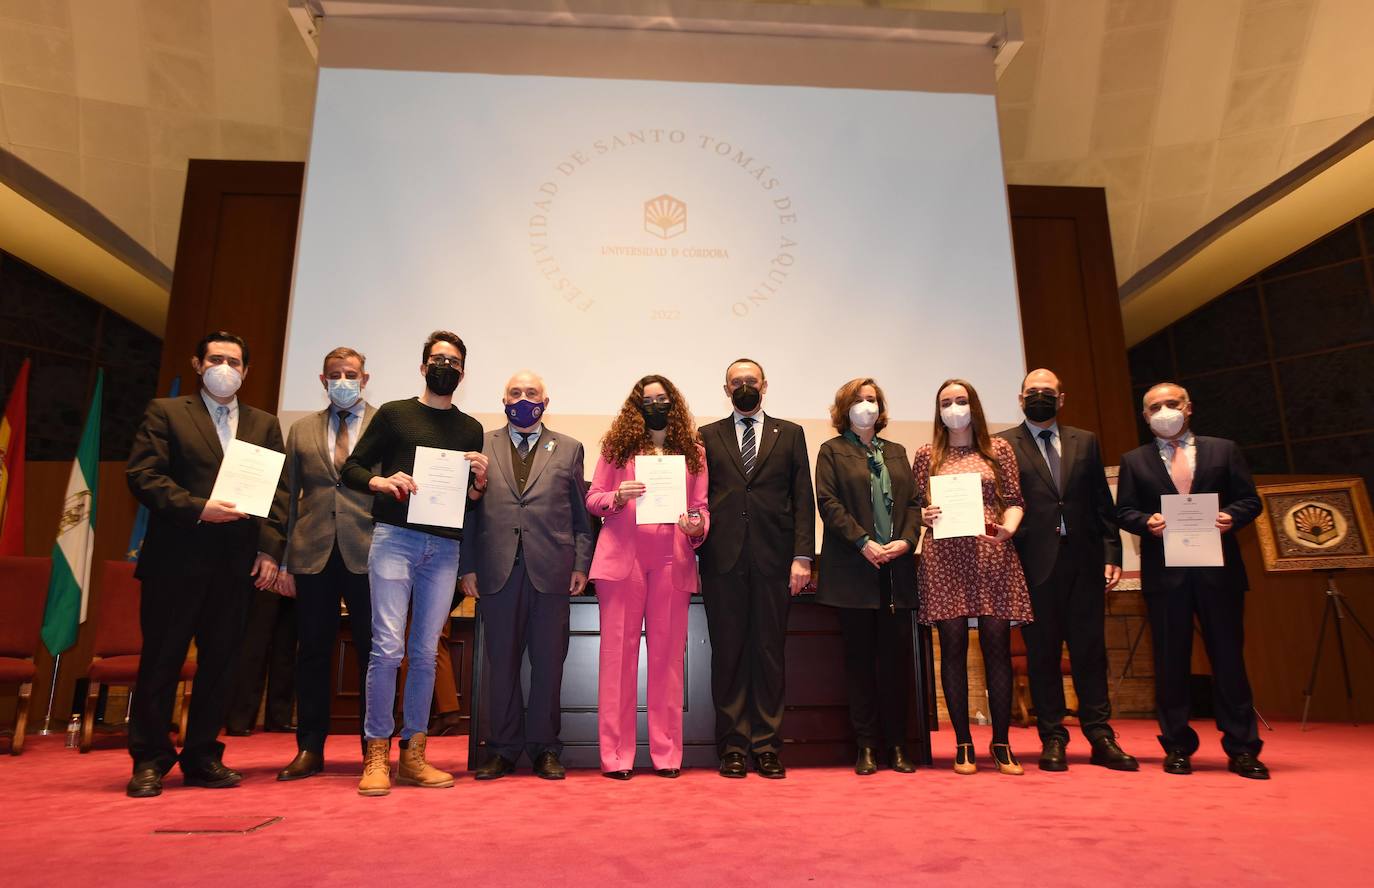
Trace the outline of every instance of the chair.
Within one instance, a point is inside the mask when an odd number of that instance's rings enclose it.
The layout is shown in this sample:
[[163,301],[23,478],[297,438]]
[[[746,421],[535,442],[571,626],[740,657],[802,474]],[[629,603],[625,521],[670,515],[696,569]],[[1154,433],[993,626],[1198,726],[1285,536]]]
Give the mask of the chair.
[[[127,686],[132,695],[139,667],[142,642],[139,613],[141,585],[134,575],[135,563],[125,561],[105,561],[102,566],[99,607],[96,614],[91,664],[86,673],[89,681],[79,748],[82,753],[89,752],[92,746],[95,713],[102,685]],[[193,680],[196,669],[195,661],[187,660],[181,669],[182,693],[178,699],[178,711],[173,717],[179,727],[178,738],[185,735]]]
[[0,683],[18,685],[15,721],[11,735],[11,755],[21,755],[24,745],[29,705],[35,671],[34,658],[39,646],[39,636],[51,570],[51,557],[40,557],[0,556]]
[[[1010,649],[1014,682],[1013,691],[1013,715],[1019,727],[1029,727],[1033,721],[1031,714],[1031,697],[1029,685],[1028,652],[1020,626],[1013,627],[1010,640]],[[1068,676],[1072,674],[1069,658],[1066,653],[1061,656],[1060,667],[1061,676]]]

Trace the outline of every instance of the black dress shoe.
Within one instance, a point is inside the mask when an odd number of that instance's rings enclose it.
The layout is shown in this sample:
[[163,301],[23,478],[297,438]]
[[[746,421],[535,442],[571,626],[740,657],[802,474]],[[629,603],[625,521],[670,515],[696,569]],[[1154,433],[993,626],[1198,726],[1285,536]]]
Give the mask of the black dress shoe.
[[1069,767],[1066,758],[1066,745],[1064,740],[1056,736],[1052,736],[1044,742],[1038,764],[1039,769],[1043,771],[1056,772],[1067,771]]
[[889,755],[889,763],[892,770],[899,773],[914,773],[916,769],[915,765],[911,760],[906,757],[905,750],[899,745],[891,748]]
[[663,769],[656,769],[655,773],[662,778],[675,779],[679,777],[681,772],[680,768],[665,768]]
[[298,727],[293,724],[284,724],[272,723],[263,725],[263,731],[267,733],[296,733]]
[[1243,753],[1237,756],[1231,757],[1228,764],[1228,770],[1243,777],[1251,779],[1266,780],[1270,779],[1270,775],[1266,766],[1252,753]]
[[251,736],[252,730],[248,728],[226,727],[224,730],[224,735],[232,737],[246,737]]
[[746,759],[743,753],[735,752],[730,752],[722,756],[719,772],[722,777],[731,778],[744,778],[747,774],[747,768]]
[[632,778],[633,774],[632,770],[618,770],[614,771],[602,772],[602,776],[611,779],[624,781]]
[[875,751],[872,747],[860,746],[857,751],[857,755],[854,770],[857,775],[864,776],[875,774],[877,770],[877,765],[875,755]]
[[185,785],[207,788],[228,788],[236,786],[242,781],[242,774],[225,766],[219,761],[210,761],[193,766],[182,765]]
[[308,750],[300,750],[293,760],[279,772],[276,779],[280,781],[290,781],[306,778],[321,773],[324,768],[323,754]]
[[126,787],[126,796],[133,798],[155,797],[162,793],[162,774],[158,769],[150,767],[136,768]]
[[566,771],[555,752],[547,750],[538,756],[534,764],[534,772],[538,777],[548,780],[563,780],[566,776]]
[[754,768],[762,777],[770,779],[784,779],[787,773],[776,752],[768,751],[759,753],[754,756]]
[[492,756],[481,766],[474,771],[474,780],[491,780],[503,777],[514,772],[516,763],[498,754]]
[[1177,750],[1168,751],[1163,763],[1164,773],[1182,775],[1192,774],[1192,770],[1189,755]]
[[1105,767],[1112,770],[1123,771],[1136,771],[1140,768],[1137,760],[1122,750],[1111,735],[1104,735],[1095,738],[1092,742],[1091,764]]

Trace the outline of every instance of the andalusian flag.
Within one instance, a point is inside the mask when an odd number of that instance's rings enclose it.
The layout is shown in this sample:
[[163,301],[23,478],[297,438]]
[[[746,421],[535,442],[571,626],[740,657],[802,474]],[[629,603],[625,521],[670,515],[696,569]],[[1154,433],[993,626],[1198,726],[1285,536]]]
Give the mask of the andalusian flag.
[[4,414],[0,418],[0,555],[24,555],[24,499],[26,407],[30,360],[26,358],[22,364],[10,394]]
[[50,653],[57,655],[73,645],[77,637],[79,624],[86,620],[95,535],[100,434],[100,409],[102,401],[103,369],[98,371],[95,390],[67,487],[66,497],[52,554],[52,570],[42,627],[41,636]]

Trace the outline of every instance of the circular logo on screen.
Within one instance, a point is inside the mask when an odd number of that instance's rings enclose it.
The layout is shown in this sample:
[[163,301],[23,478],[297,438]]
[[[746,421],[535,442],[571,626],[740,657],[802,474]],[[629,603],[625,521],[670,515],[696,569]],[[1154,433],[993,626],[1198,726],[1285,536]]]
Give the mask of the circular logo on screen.
[[797,276],[801,243],[794,196],[770,160],[724,137],[669,128],[641,128],[606,134],[571,149],[551,163],[547,177],[535,187],[526,233],[533,267],[551,296],[575,311],[663,321],[698,319],[745,319],[778,310]]

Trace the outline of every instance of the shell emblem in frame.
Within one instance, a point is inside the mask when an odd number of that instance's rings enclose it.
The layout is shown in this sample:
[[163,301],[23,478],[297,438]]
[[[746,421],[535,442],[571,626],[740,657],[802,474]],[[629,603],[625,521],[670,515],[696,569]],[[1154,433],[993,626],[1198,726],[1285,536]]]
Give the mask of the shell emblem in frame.
[[663,194],[644,202],[644,231],[662,239],[669,239],[685,232],[687,221],[687,208],[685,203],[667,194]]

